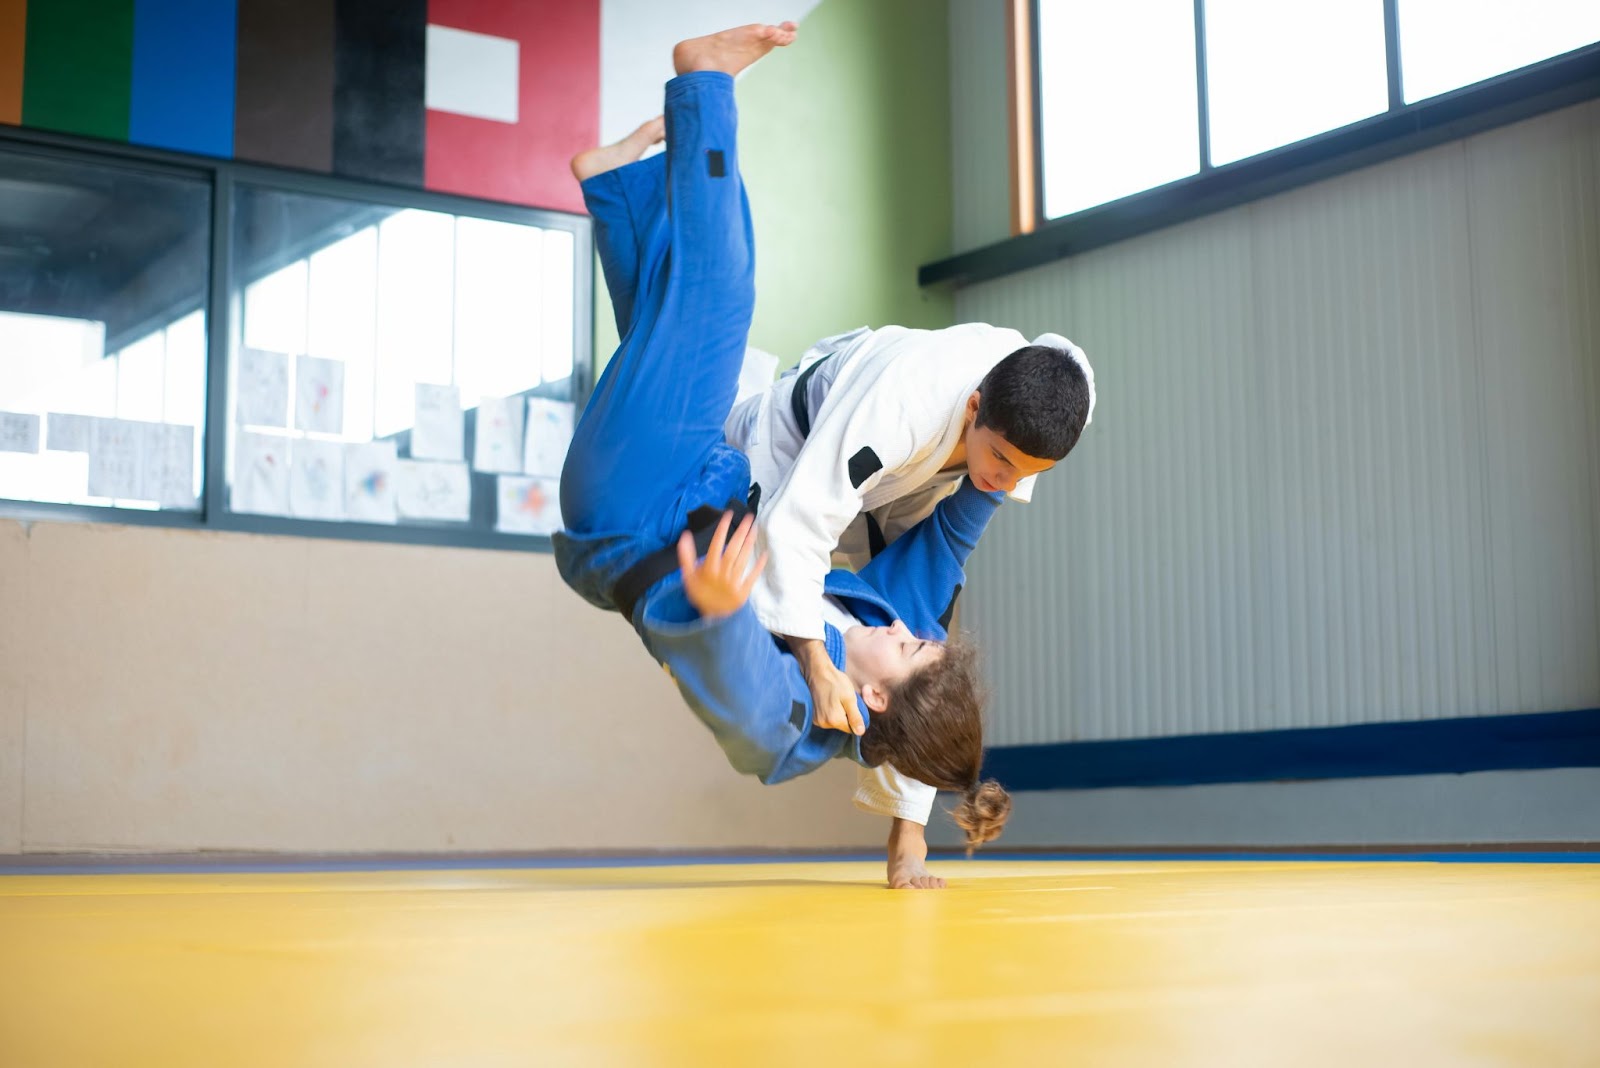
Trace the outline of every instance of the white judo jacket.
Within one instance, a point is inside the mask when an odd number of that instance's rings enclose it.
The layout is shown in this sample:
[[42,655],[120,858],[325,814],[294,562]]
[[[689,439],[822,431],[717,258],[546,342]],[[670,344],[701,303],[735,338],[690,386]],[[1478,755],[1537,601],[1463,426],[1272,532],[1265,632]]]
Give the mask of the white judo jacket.
[[[1030,342],[1015,330],[974,323],[933,331],[890,326],[875,330],[862,329],[823,340],[805,353],[796,372],[733,407],[724,428],[728,442],[749,456],[760,540],[770,559],[750,599],[759,620],[774,633],[810,639],[823,637],[823,582],[832,565],[858,569],[870,559],[869,529],[861,513],[870,513],[888,543],[932,513],[939,500],[955,490],[966,470],[939,471],[961,435],[966,400],[994,364]],[[797,425],[794,391],[805,380],[804,410],[811,423],[808,435]],[[1022,480],[1009,496],[1022,501],[1030,500],[1034,478]]]

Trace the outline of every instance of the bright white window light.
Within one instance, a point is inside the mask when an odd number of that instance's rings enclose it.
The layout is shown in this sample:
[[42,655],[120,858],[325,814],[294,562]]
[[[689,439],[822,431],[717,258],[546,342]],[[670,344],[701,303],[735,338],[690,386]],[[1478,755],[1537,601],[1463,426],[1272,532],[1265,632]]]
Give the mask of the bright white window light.
[[1047,217],[1055,218],[1171,182],[1199,171],[1193,0],[1039,0],[1039,67],[1043,205]]
[[1310,137],[1388,110],[1388,94],[1382,0],[1207,0],[1205,7],[1206,60],[1212,162],[1219,166]]
[[1403,96],[1407,103],[1424,99],[1600,41],[1600,0],[1398,0]]

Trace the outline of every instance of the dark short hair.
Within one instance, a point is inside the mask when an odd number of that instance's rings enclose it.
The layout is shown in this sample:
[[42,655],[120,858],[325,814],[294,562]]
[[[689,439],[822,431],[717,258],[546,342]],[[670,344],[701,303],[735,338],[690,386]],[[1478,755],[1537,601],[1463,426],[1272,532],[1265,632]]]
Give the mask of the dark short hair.
[[976,418],[977,426],[994,430],[1012,446],[1031,457],[1059,461],[1073,449],[1089,417],[1089,383],[1080,365],[1063,349],[1046,345],[1029,345],[1008,355],[990,370],[979,385],[980,403]]

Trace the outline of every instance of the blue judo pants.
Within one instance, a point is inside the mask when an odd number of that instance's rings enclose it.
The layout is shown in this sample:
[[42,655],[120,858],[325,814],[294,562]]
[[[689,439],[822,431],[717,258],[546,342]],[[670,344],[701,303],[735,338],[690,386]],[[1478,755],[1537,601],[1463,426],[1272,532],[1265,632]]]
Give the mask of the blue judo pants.
[[674,542],[691,512],[704,504],[719,508],[748,493],[748,462],[724,441],[723,424],[735,397],[754,305],[754,250],[748,204],[738,167],[733,78],[719,72],[694,72],[669,81],[665,95],[666,153],[595,177],[584,183],[585,199],[595,217],[597,246],[618,317],[621,342],[578,421],[562,474],[561,501],[566,529],[556,536],[557,563],[567,584],[601,607],[614,607],[610,592],[618,577],[641,558]]

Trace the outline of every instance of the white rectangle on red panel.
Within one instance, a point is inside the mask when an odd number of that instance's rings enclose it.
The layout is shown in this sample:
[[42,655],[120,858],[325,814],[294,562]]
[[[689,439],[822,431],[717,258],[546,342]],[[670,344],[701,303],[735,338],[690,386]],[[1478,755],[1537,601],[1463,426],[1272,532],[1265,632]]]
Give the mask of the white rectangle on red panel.
[[[429,57],[426,122],[425,183],[427,189],[572,212],[584,212],[582,194],[567,165],[573,155],[599,144],[599,36],[601,0],[428,0],[429,27],[517,43],[516,121],[498,118],[508,113],[476,102],[477,111],[451,111],[435,104],[433,56]],[[440,72],[441,87],[455,75]]]
[[429,109],[512,124],[518,123],[520,46],[517,40],[429,24],[426,36],[425,106]]

